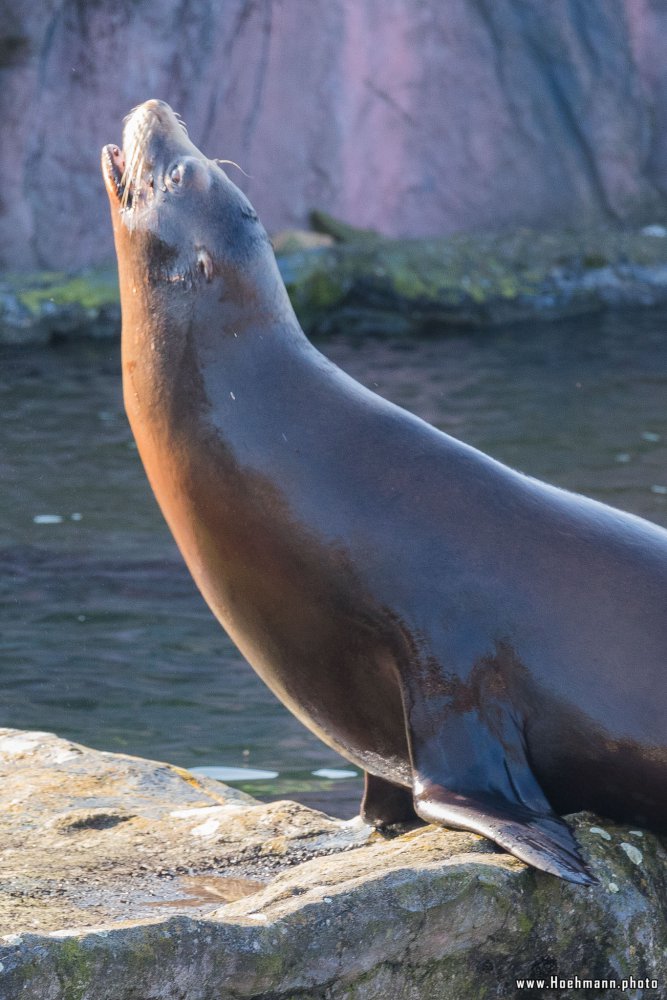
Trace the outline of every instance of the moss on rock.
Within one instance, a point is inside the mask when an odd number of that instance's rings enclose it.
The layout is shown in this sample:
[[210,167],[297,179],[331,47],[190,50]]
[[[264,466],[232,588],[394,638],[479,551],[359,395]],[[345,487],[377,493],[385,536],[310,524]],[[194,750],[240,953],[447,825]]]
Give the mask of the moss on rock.
[[38,315],[47,302],[57,305],[78,305],[87,310],[96,310],[106,306],[119,304],[119,296],[117,282],[111,272],[92,272],[73,276],[62,274],[41,273],[36,280],[29,283],[16,282],[18,299],[34,315]]
[[422,334],[453,326],[484,327],[536,319],[552,319],[595,312],[612,305],[650,305],[667,301],[667,240],[645,232],[602,228],[579,231],[543,232],[525,229],[503,234],[457,234],[439,239],[391,240],[363,230],[356,236],[348,225],[340,229],[326,216],[324,225],[318,215],[317,224],[340,239],[337,246],[324,252],[285,255],[278,258],[297,312],[308,333],[321,336],[341,330],[349,333]]
[[120,330],[120,303],[116,269],[105,268],[72,275],[56,272],[39,272],[24,274],[4,274],[0,280],[0,343],[24,345],[48,342],[59,337],[85,337],[94,338],[116,336]]
[[64,939],[57,953],[55,973],[62,986],[62,1000],[84,1000],[90,986],[91,976],[94,972],[94,966],[89,951],[77,937],[69,937]]
[[[495,325],[590,314],[614,305],[645,306],[667,302],[667,231],[657,226],[640,230],[601,228],[555,232],[522,229],[509,233],[456,234],[438,239],[389,240],[370,230],[358,230],[323,213],[313,213],[313,222],[321,234],[291,232],[275,239],[278,263],[298,317],[308,334],[321,337],[341,331],[351,335],[416,336],[462,327],[483,329]],[[43,343],[58,337],[116,336],[120,329],[120,307],[115,269],[102,269],[74,275],[46,272],[24,275],[6,275],[0,281],[0,343]]]

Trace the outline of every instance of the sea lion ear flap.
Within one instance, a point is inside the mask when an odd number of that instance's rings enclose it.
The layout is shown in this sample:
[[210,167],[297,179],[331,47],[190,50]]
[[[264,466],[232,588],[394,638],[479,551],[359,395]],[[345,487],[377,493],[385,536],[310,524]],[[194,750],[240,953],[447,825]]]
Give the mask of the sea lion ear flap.
[[201,247],[197,249],[197,268],[204,276],[207,282],[212,281],[213,271],[213,261],[209,252],[205,248]]

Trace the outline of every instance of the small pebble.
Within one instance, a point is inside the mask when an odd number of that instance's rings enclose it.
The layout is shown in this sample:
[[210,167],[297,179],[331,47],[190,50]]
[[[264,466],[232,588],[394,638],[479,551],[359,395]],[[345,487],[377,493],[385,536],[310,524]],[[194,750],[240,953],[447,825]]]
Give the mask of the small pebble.
[[36,524],[58,524],[63,522],[63,516],[56,514],[40,514],[33,517],[33,522]]
[[654,432],[645,431],[641,433],[641,438],[646,441],[654,443],[661,441],[661,435]]
[[643,860],[643,855],[641,851],[633,845],[623,841],[620,846],[632,862],[636,865],[640,865]]
[[651,492],[655,494],[662,495],[667,495],[667,486],[655,484],[651,486]]
[[220,822],[212,818],[211,818],[191,831],[193,836],[207,838],[213,836],[218,830],[220,826]]
[[611,841],[612,838],[609,832],[597,826],[590,827],[590,832],[596,834],[600,836],[607,841]]
[[608,888],[610,892],[615,893],[619,892],[619,888],[617,884],[612,882],[608,883]]

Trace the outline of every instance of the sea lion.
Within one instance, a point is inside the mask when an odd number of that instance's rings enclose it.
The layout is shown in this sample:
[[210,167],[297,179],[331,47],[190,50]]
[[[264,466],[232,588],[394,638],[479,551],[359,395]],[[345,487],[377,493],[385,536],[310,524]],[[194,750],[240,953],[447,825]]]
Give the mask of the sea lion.
[[126,409],[152,488],[196,582],[215,615],[268,686],[312,731],[367,773],[362,815],[379,825],[415,818],[478,832],[537,868],[585,885],[594,881],[561,814],[584,809],[667,832],[667,532],[639,518],[517,473],[363,388],[322,356],[301,333],[266,234],[249,202],[219,166],[196,149],[170,106],[152,99],[134,110],[124,126],[123,147],[105,146],[101,160],[111,207],[121,286],[123,383]]

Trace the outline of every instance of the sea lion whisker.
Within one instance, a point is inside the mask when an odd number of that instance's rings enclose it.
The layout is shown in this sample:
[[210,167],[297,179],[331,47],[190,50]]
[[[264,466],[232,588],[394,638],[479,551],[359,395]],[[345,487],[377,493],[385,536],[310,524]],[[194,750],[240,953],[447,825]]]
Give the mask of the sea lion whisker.
[[227,164],[232,165],[238,169],[245,177],[249,179],[253,179],[251,174],[250,176],[238,163],[229,159],[225,159],[215,158],[214,162],[218,164],[223,165]]
[[142,179],[144,170],[145,158],[142,156],[137,166],[133,180],[133,188],[135,192]]
[[141,155],[142,147],[147,129],[145,122],[140,129],[137,135],[131,136],[130,144],[131,148],[126,167],[121,182],[124,186],[122,202],[122,207],[126,208],[132,187],[136,184],[137,165],[141,156],[141,166],[143,167],[144,158]]
[[124,171],[121,179],[121,183],[129,187],[130,182],[134,168],[135,162],[139,152],[139,143],[131,136],[130,149],[126,152],[126,162]]
[[126,152],[130,160],[134,159],[145,139],[150,126],[149,120],[145,114],[140,116],[138,115],[130,116],[132,119],[129,124],[129,129],[130,133],[127,137],[127,144],[128,148]]
[[133,162],[125,171],[121,179],[121,184],[123,187],[121,202],[121,207],[124,208],[128,207],[128,203],[132,187],[132,182],[134,167]]
[[139,110],[142,106],[142,104],[139,104],[134,107],[131,110],[123,119],[123,124],[127,124],[127,123]]
[[173,112],[176,119],[179,125],[187,137],[188,133],[187,127],[181,116],[177,112]]

